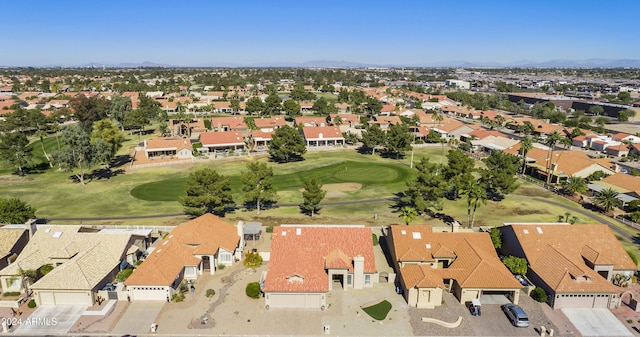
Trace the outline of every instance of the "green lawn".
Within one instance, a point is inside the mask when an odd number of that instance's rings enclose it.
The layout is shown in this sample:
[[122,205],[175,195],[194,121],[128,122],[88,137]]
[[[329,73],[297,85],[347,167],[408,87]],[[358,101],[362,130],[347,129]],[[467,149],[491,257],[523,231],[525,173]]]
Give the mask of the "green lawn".
[[377,320],[384,320],[391,309],[392,307],[391,303],[386,300],[384,300],[379,303],[372,306],[366,307],[361,309],[364,311],[373,318]]

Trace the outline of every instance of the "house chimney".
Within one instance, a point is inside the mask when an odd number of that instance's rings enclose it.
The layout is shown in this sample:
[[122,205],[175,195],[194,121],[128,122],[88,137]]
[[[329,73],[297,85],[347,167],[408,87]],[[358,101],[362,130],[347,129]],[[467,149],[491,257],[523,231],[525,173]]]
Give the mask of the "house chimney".
[[362,289],[364,286],[364,257],[360,255],[356,256],[355,256],[353,261],[354,265],[354,275],[353,279],[354,283],[353,282],[354,289]]
[[460,223],[456,220],[454,220],[452,224],[452,232],[459,232],[460,228]]
[[614,163],[614,171],[615,173],[619,173],[620,171],[620,165],[619,165],[616,163]]
[[33,236],[37,230],[37,228],[36,224],[37,220],[35,219],[29,219],[25,224],[29,233],[29,238],[33,237]]
[[241,219],[237,224],[236,226],[237,230],[237,234],[240,238],[240,248],[243,249],[245,245],[244,236],[244,223]]

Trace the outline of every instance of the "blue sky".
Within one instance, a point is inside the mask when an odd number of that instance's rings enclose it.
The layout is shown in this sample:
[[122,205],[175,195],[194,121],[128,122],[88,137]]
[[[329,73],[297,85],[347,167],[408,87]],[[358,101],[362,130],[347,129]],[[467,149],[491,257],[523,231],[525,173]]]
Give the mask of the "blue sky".
[[638,18],[640,0],[623,0],[611,2],[586,0],[476,1],[375,1],[324,0],[264,1],[146,1],[46,1],[21,0],[3,2],[3,49],[0,53],[0,66],[80,65],[92,62],[111,64],[126,62],[149,62],[186,66],[225,64],[288,63],[321,60],[345,61],[376,64],[409,65],[427,65],[457,61],[506,63],[527,60],[536,62],[557,59],[640,59]]

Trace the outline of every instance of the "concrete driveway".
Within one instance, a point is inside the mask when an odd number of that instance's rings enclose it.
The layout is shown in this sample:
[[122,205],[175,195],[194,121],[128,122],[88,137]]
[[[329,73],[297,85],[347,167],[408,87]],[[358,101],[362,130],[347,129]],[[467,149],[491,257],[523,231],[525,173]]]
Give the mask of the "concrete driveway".
[[15,332],[16,334],[35,335],[47,335],[66,334],[88,307],[84,306],[42,306],[38,308],[28,317],[23,318]]
[[150,333],[150,328],[152,323],[156,323],[161,327],[163,323],[161,322],[156,322],[156,319],[161,310],[166,303],[165,301],[132,301],[129,306],[113,329],[112,334],[117,335],[130,334],[134,335],[137,334],[142,335]]
[[608,336],[634,336],[634,334],[627,329],[622,322],[621,323],[609,309],[599,308],[563,308],[561,310],[567,317],[583,337],[589,337],[593,336],[597,337]]

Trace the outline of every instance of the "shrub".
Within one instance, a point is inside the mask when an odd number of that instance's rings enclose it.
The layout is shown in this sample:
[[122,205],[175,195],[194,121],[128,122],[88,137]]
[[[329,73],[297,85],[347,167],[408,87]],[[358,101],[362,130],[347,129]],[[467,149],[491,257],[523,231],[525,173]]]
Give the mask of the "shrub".
[[638,265],[638,259],[634,253],[630,250],[626,250],[629,256],[636,265]]
[[227,266],[224,264],[218,264],[217,268],[218,270],[222,270]]
[[267,232],[265,233],[273,233],[273,226],[267,226],[265,231]]
[[143,260],[139,260],[135,262],[135,266],[138,266],[143,263]]
[[47,274],[52,270],[54,269],[54,266],[50,264],[46,264],[40,267],[40,274],[43,276]]
[[31,299],[28,303],[28,308],[32,308],[31,309],[36,307],[36,303],[34,299]]
[[261,293],[260,287],[260,283],[258,282],[252,282],[247,284],[246,289],[246,295],[251,298],[256,299],[260,298],[260,291]]
[[489,232],[490,236],[495,249],[500,249],[502,245],[502,242],[501,233],[499,229],[495,227],[494,227],[489,230]]
[[21,295],[21,292],[17,291],[10,291],[12,292],[7,292],[3,293],[3,296],[8,297],[14,296],[18,296]]
[[172,301],[175,302],[181,302],[185,299],[185,295],[181,292],[176,292],[172,297]]
[[116,275],[115,280],[119,282],[123,282],[130,276],[133,271],[133,269],[125,269],[121,271]]
[[525,258],[520,258],[513,256],[508,256],[503,259],[503,263],[513,274],[520,275],[525,275],[527,272],[527,262]]
[[377,234],[374,234],[372,233],[373,246],[375,246],[379,245],[379,241],[376,235]]
[[213,297],[215,294],[215,290],[211,289],[207,289],[206,292],[206,297]]
[[543,302],[547,302],[548,298],[548,296],[545,290],[544,289],[540,287],[536,287],[533,291],[531,295],[532,298],[538,302],[545,303]]
[[263,260],[259,253],[255,252],[248,252],[245,256],[245,257],[243,262],[244,266],[251,268],[256,268],[262,265]]

